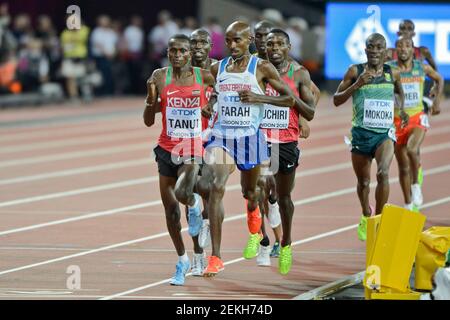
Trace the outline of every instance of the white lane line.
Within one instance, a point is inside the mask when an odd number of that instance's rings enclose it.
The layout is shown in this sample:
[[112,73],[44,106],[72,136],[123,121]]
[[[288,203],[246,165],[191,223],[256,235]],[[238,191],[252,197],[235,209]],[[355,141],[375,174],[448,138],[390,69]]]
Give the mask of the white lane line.
[[138,131],[134,128],[133,132],[123,132],[100,135],[94,135],[86,137],[81,137],[61,139],[54,141],[43,142],[10,146],[4,146],[0,148],[0,154],[4,154],[20,152],[54,148],[75,146],[109,142],[117,142],[125,140],[140,138],[150,138],[148,132]]
[[148,157],[135,160],[115,162],[113,163],[108,163],[92,166],[83,167],[65,170],[51,172],[34,175],[17,177],[16,178],[6,179],[0,180],[0,185],[8,185],[26,182],[36,181],[69,176],[90,173],[106,171],[140,166],[145,165],[149,165],[154,162],[152,158]]
[[[40,262],[19,267],[2,271],[0,271],[0,276],[6,274],[29,269],[45,265],[92,254],[130,245],[168,236],[169,232],[163,232],[154,235],[105,246],[95,249],[74,254],[61,257]],[[339,196],[347,193],[355,192],[355,187],[351,188],[347,188],[305,199],[293,202],[295,206],[306,203],[317,202],[321,200]],[[355,228],[357,224],[334,230],[311,237],[310,238],[294,242],[294,244],[299,244],[318,239]],[[246,214],[241,214],[228,217],[224,219],[224,222],[232,221],[242,219],[246,217]],[[448,167],[446,171],[450,171],[450,165],[447,166],[434,168],[425,173],[429,175],[431,174],[440,173],[444,167]],[[442,204],[450,201],[450,197],[445,197],[447,198],[437,200],[436,205]],[[244,258],[240,258],[226,262],[229,264],[240,261]],[[168,282],[171,279],[165,279],[156,283],[160,284]],[[390,183],[398,181],[398,177],[390,179]],[[180,232],[185,232],[189,228],[183,228]],[[372,188],[376,183],[371,183]],[[434,170],[433,173],[429,171]],[[424,205],[423,208],[427,208]],[[444,201],[445,199],[449,201]]]
[[24,159],[17,159],[2,161],[0,161],[0,168],[12,167],[15,166],[35,164],[56,161],[73,159],[89,157],[98,156],[108,155],[120,153],[124,153],[132,151],[148,150],[149,154],[152,148],[152,145],[148,143],[139,143],[137,144],[130,144],[123,146],[117,146],[105,148],[99,148],[88,150],[78,151],[65,153],[53,154],[44,156],[32,157]]
[[[158,176],[152,176],[147,178],[135,179],[89,187],[85,188],[77,189],[37,196],[17,199],[9,201],[0,202],[0,208],[45,200],[53,199],[76,195],[108,190],[153,182],[158,181]],[[421,149],[422,154],[444,150],[450,148],[450,142],[428,146]],[[346,162],[332,166],[332,168],[328,167],[316,169],[312,169],[316,172],[327,172],[322,170],[328,170],[328,172],[332,171],[351,167],[350,162]],[[332,150],[336,149],[337,146],[345,151],[346,147],[344,144],[335,146],[311,149],[309,155],[313,154],[315,155],[325,149]],[[230,190],[234,190],[240,186],[238,185],[233,185]],[[302,176],[302,172],[300,172],[298,176]],[[149,159],[149,162],[154,161],[153,159]],[[313,175],[317,173],[309,173]],[[303,174],[305,174],[306,170]]]
[[[147,207],[154,206],[162,204],[161,200],[156,200],[158,201],[146,202],[134,205],[111,209],[109,210],[91,213],[70,218],[58,220],[51,221],[46,223],[42,223],[14,229],[2,231],[0,231],[0,236],[15,233],[43,228],[48,226],[52,226],[69,222],[77,221],[120,213]],[[344,163],[330,166],[316,169],[306,170],[296,173],[296,178],[302,177],[337,171],[343,169],[348,168],[352,165],[349,163]],[[232,185],[226,186],[226,191],[233,191],[240,190],[241,188],[240,184],[234,184]]]

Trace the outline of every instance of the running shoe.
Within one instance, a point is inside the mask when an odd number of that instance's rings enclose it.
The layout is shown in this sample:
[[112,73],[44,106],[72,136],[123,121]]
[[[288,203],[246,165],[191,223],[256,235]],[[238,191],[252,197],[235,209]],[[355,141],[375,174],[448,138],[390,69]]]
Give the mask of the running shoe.
[[188,231],[190,236],[193,237],[197,236],[199,234],[202,224],[202,220],[200,204],[200,196],[194,192],[194,196],[196,201],[196,205],[193,207],[188,206]]
[[[258,205],[252,212],[249,212],[247,208],[247,222],[249,231],[251,234],[255,234],[259,232],[260,232],[261,227],[262,223],[262,220],[260,212]],[[248,200],[246,200],[246,208],[248,205]]]
[[202,226],[200,230],[198,239],[199,243],[199,245],[201,248],[205,248],[209,246],[211,241],[210,231],[209,220],[207,219],[203,219],[202,224]]
[[201,254],[194,254],[192,262],[192,275],[195,276],[203,276],[203,272],[204,270],[207,266],[207,261],[205,253]]
[[250,234],[247,244],[243,252],[243,257],[246,259],[251,259],[257,256],[260,244],[261,239],[262,241],[263,235],[260,233],[253,233],[255,234]]
[[415,206],[420,207],[423,203],[423,197],[420,184],[413,184],[411,187],[411,189],[412,201]]
[[270,256],[270,252],[271,250],[270,245],[266,246],[261,245],[259,249],[259,252],[257,257],[256,260],[258,266],[269,266],[271,265]]
[[187,273],[190,269],[190,264],[189,260],[186,262],[179,261],[176,265],[176,271],[173,277],[172,277],[169,282],[171,286],[172,285],[180,286],[184,285],[186,272]]
[[418,171],[418,183],[421,187],[423,183],[423,177],[424,179],[422,166],[419,166]]
[[361,217],[359,225],[357,231],[358,236],[359,240],[364,241],[366,241],[367,235],[367,221],[368,217],[361,215]]
[[279,257],[280,251],[280,246],[279,242],[275,242],[272,248],[272,250],[270,254],[270,257],[276,258]]
[[291,245],[288,245],[284,247],[281,247],[280,252],[278,265],[279,269],[279,272],[284,275],[285,275],[290,271],[292,264],[292,250]]
[[405,203],[404,208],[410,211],[414,211],[415,206],[414,205],[413,203],[409,203],[411,204],[406,204]]
[[220,272],[224,270],[224,265],[222,261],[219,257],[215,256],[209,256],[208,259],[208,264],[204,271],[203,272],[203,276],[206,277],[210,277],[214,276]]

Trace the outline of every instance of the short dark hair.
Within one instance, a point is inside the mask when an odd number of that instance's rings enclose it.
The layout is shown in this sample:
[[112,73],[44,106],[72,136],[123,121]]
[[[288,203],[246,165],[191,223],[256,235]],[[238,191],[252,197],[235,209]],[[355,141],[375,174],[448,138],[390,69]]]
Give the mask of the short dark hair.
[[402,36],[401,36],[396,40],[395,45],[396,47],[398,43],[399,42],[403,40],[407,40],[411,41],[412,46],[414,47],[414,43],[412,39],[413,38]]
[[283,30],[279,28],[275,28],[271,29],[269,33],[281,34],[282,35],[287,39],[288,43],[290,43],[290,38],[288,34]]
[[190,40],[191,38],[194,34],[197,34],[202,36],[206,36],[207,37],[209,42],[211,42],[211,37],[208,31],[202,28],[200,28],[195,30],[194,30],[191,34],[189,38]]
[[176,40],[185,41],[189,43],[190,41],[189,37],[184,34],[176,34],[172,36],[169,39],[168,43],[169,43],[174,40]]
[[415,29],[415,25],[413,21],[409,19],[406,19],[402,20],[399,24],[399,28],[403,25],[407,23],[411,24],[413,27],[413,29]]
[[373,33],[367,38],[365,43],[366,47],[370,41],[382,40],[384,44],[385,47],[386,45],[386,40],[384,36],[382,34],[378,33]]

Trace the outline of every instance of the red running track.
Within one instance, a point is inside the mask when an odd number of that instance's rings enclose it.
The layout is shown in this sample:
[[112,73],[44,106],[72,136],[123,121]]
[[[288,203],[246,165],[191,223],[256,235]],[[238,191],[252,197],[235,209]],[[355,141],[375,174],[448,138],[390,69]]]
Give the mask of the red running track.
[[[255,260],[244,260],[241,255],[247,239],[243,200],[240,193],[238,172],[234,173],[230,179],[225,197],[226,219],[223,226],[222,252],[226,270],[214,278],[187,277],[184,287],[172,287],[167,282],[173,272],[177,257],[167,232],[158,187],[157,168],[151,156],[151,150],[161,129],[159,124],[149,130],[142,123],[142,99],[125,99],[103,100],[84,106],[53,106],[38,108],[0,110],[0,299],[289,299],[313,289],[364,269],[365,245],[357,240],[356,231],[360,210],[355,191],[356,180],[351,167],[349,152],[342,139],[350,130],[351,104],[335,109],[329,98],[324,97],[319,104],[315,119],[311,123],[311,138],[299,142],[303,152],[293,195],[295,210],[293,226],[294,260],[291,272],[286,277],[278,274],[277,259],[272,259],[272,267],[257,267]],[[427,225],[450,225],[450,193],[449,189],[450,169],[450,103],[445,101],[442,115],[431,119],[432,127],[425,140],[422,151],[422,162],[425,170],[424,191],[425,203],[423,213],[427,215]],[[390,172],[392,177],[390,203],[403,204],[400,188],[396,179],[398,170],[394,159]],[[67,288],[69,266],[75,266],[81,271],[81,289]],[[192,256],[192,245],[185,228],[183,232],[188,254]],[[183,217],[183,227],[188,225]],[[374,199],[373,188],[370,197]]]

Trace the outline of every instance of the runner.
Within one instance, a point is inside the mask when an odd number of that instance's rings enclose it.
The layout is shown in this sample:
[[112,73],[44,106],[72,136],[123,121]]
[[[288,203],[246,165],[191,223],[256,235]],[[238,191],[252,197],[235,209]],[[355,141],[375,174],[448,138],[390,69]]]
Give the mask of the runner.
[[[264,116],[261,125],[270,143],[271,157],[271,169],[275,169],[276,187],[280,209],[283,232],[278,266],[280,274],[286,274],[290,271],[292,263],[291,236],[292,221],[294,210],[294,205],[291,198],[291,193],[295,184],[295,173],[300,155],[298,147],[299,129],[298,124],[300,115],[308,120],[313,120],[310,112],[300,112],[296,109],[286,109],[281,110],[270,105],[266,105],[264,109]],[[276,68],[283,80],[298,97],[313,110],[315,109],[315,98],[311,90],[310,77],[308,71],[303,67],[297,67],[289,61],[288,57],[291,46],[288,34],[280,29],[272,29],[267,38],[267,51],[269,60]],[[279,94],[268,85],[265,90],[267,95],[275,96]]]
[[[206,161],[211,167],[214,177],[208,204],[212,242],[212,254],[209,258],[208,266],[204,272],[205,276],[212,276],[223,270],[224,266],[221,259],[220,248],[224,212],[222,200],[229,175],[234,171],[236,164],[241,173],[241,181],[242,191],[247,201],[247,210],[249,229],[251,233],[256,234],[254,241],[258,242],[263,238],[259,232],[261,227],[261,218],[258,206],[258,191],[256,187],[260,171],[260,163],[268,159],[265,135],[260,132],[259,127],[263,113],[263,105],[267,103],[287,107],[295,105],[304,112],[314,112],[297,97],[293,95],[288,87],[284,84],[275,68],[268,62],[252,56],[249,51],[249,45],[253,39],[249,25],[240,21],[231,24],[226,31],[226,44],[231,53],[230,57],[222,60],[211,67],[211,72],[217,79],[216,90],[218,94],[212,98],[204,109],[204,114],[210,114],[212,105],[218,100],[218,120],[214,125],[211,137],[206,148]],[[276,97],[269,97],[264,94],[267,82],[281,95]]]
[[405,203],[405,208],[412,210],[414,205],[417,209],[423,204],[423,198],[420,185],[418,181],[418,171],[420,163],[419,152],[420,147],[424,139],[428,124],[428,119],[423,111],[423,105],[422,100],[425,74],[437,83],[438,92],[431,108],[431,113],[435,115],[440,113],[440,97],[443,91],[443,79],[430,65],[424,64],[421,61],[414,59],[414,49],[413,40],[408,37],[402,36],[396,41],[397,59],[388,63],[393,67],[400,71],[401,80],[405,97],[405,110],[409,117],[409,123],[407,127],[401,128],[401,120],[398,116],[398,108],[395,108],[395,119],[397,142],[395,149],[395,154],[398,162],[400,183],[403,192]]
[[[383,63],[386,46],[385,38],[381,34],[375,33],[367,37],[365,50],[367,58],[367,63],[351,65],[347,71],[334,96],[334,106],[340,106],[352,96],[353,100],[352,138],[351,142],[352,162],[357,179],[357,193],[362,209],[362,215],[358,230],[358,239],[366,241],[367,219],[372,213],[380,214],[389,196],[389,170],[394,154],[395,128],[394,123],[394,92],[399,94],[399,115],[402,120],[402,127],[408,123],[408,116],[404,110],[404,95],[398,70],[394,70],[388,65]],[[377,185],[375,193],[376,204],[375,211],[369,204],[370,178],[370,171],[373,158],[375,158],[377,165]]]
[[[265,222],[263,218],[262,222],[262,226],[261,230],[263,234],[263,238],[259,244],[255,244],[250,237],[244,250],[244,257],[251,259],[257,254],[257,264],[261,266],[270,266],[270,257],[278,257],[280,250],[280,240],[282,231],[281,226],[281,219],[279,211],[278,198],[276,190],[276,186],[275,177],[267,172],[267,168],[270,164],[263,164],[262,171],[258,183],[261,193],[260,205],[259,205],[262,215],[267,217],[270,225],[273,230],[275,237],[275,243],[270,251],[270,241],[265,230]],[[255,44],[257,51],[256,56],[262,59],[269,60],[267,52],[267,37],[269,33],[276,26],[272,23],[264,20],[257,23],[254,28],[255,36]],[[298,124],[302,138],[308,138],[310,129],[306,120],[300,116]],[[311,80],[311,89],[315,93],[316,105],[320,97],[320,91]],[[294,65],[298,69],[303,67],[289,56],[288,61]]]
[[[423,98],[423,106],[425,114],[426,115],[422,117],[427,117],[429,113],[429,109],[433,103],[432,99],[436,98],[437,92],[437,85],[436,81],[432,86],[428,81],[425,81],[424,87]],[[422,62],[427,61],[430,66],[437,72],[437,66],[433,58],[429,49],[423,45],[419,47],[414,47],[413,56],[414,54],[414,59],[420,60]],[[400,37],[407,37],[412,39],[415,35],[415,26],[412,20],[405,19],[400,22],[399,27],[397,34]],[[398,58],[396,48],[387,49],[386,61],[395,60]],[[418,180],[420,185],[424,184],[423,183],[423,171],[419,161]],[[413,175],[412,171],[410,175]],[[420,160],[420,153],[419,158]]]
[[[146,107],[144,113],[144,121],[147,126],[153,126],[155,119],[155,114],[158,108],[158,97],[159,95],[162,117],[162,131],[158,140],[158,144],[154,150],[158,165],[160,192],[166,216],[166,224],[179,258],[174,276],[169,282],[173,285],[183,285],[185,281],[185,275],[190,269],[191,265],[182,240],[181,231],[179,202],[189,206],[189,234],[196,238],[201,226],[200,197],[193,192],[195,186],[203,152],[201,137],[202,130],[201,109],[206,103],[205,86],[214,86],[214,79],[209,71],[190,66],[189,62],[190,58],[189,39],[186,35],[173,35],[168,42],[168,58],[171,66],[155,70],[147,83],[147,90]],[[194,239],[193,275],[202,275],[206,260],[203,250]]]
[[[209,70],[213,63],[217,62],[217,60],[210,58],[209,54],[212,48],[212,42],[209,33],[203,29],[196,29],[191,33],[190,38],[191,60],[191,66]],[[204,210],[202,212],[203,221],[198,237],[198,242],[201,248],[206,248],[210,243],[210,233],[207,206],[207,202],[209,195],[210,184],[213,180],[205,179],[199,179],[197,186],[199,192],[202,197]],[[203,174],[205,177],[209,177],[213,176],[208,172],[209,167],[203,167]],[[209,130],[204,130],[204,141],[207,142]],[[215,117],[214,114],[209,121],[208,127],[211,127]],[[212,87],[211,90],[207,90],[206,94],[208,101],[212,92]],[[186,215],[188,211],[186,207]]]

